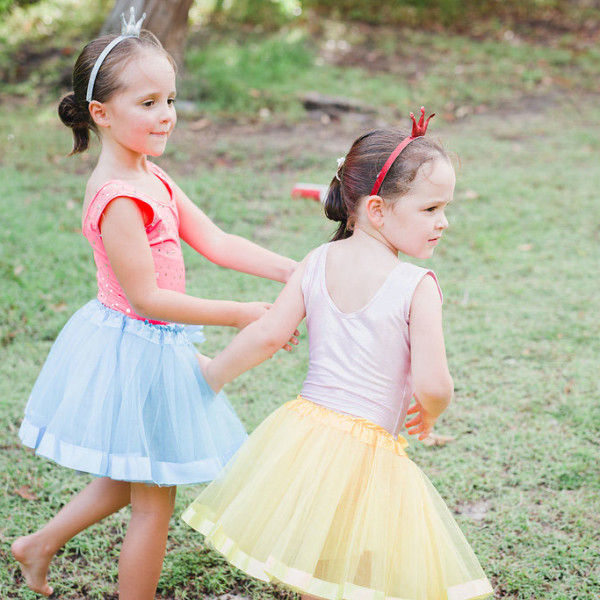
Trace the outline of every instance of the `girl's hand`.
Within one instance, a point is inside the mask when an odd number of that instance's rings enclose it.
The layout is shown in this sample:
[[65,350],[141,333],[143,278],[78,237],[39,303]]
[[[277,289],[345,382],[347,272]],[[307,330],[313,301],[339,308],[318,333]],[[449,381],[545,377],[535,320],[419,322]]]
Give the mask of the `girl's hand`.
[[203,354],[197,353],[197,359],[199,363],[203,376],[207,383],[215,393],[219,393],[223,386],[223,384],[217,381],[212,375],[210,366],[213,360]]
[[419,434],[418,439],[423,440],[429,436],[437,420],[437,417],[435,417],[426,411],[415,395],[415,404],[408,409],[407,414],[413,414],[418,413],[415,417],[405,423],[405,427],[409,430],[409,435],[414,435]]
[[297,339],[300,334],[298,330],[296,329],[293,333],[289,340],[283,347],[284,351],[291,352],[292,348],[292,345],[298,345],[299,343],[298,339]]
[[261,302],[246,302],[241,305],[241,309],[236,326],[241,330],[251,323],[263,316],[271,306],[271,303]]

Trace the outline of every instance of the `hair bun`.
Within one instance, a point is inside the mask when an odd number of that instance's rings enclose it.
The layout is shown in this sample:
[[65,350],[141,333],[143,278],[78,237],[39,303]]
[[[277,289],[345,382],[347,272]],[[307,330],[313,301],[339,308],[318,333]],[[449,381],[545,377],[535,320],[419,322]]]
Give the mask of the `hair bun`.
[[75,94],[72,90],[62,98],[58,108],[58,112],[62,122],[68,127],[75,129],[80,128],[89,128],[89,123],[87,111],[84,111],[76,98]]
[[89,147],[90,137],[90,131],[92,124],[87,106],[83,107],[77,100],[75,93],[71,91],[62,98],[59,104],[58,111],[61,121],[68,127],[72,129],[74,141],[73,148],[70,155],[84,151]]

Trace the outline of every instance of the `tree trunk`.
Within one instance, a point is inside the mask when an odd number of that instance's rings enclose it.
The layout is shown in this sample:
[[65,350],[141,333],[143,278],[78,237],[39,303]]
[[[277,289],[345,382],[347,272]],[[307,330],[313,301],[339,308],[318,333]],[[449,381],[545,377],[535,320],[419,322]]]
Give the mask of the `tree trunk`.
[[128,20],[130,8],[133,6],[137,21],[145,11],[146,17],[143,23],[143,28],[148,29],[158,37],[166,49],[171,53],[179,67],[183,68],[184,49],[188,28],[188,12],[194,0],[116,0],[115,5],[102,27],[101,34],[120,33],[121,27],[121,15],[123,12]]

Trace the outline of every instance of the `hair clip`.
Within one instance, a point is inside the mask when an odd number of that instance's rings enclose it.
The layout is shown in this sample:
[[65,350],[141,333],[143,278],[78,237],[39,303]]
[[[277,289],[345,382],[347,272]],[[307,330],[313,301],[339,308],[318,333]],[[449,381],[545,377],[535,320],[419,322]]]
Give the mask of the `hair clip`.
[[130,15],[128,23],[125,19],[124,13],[121,13],[121,18],[122,24],[121,35],[112,40],[104,49],[97,59],[92,69],[88,83],[86,94],[86,102],[91,102],[93,97],[93,90],[96,78],[103,62],[112,49],[119,43],[125,39],[133,37],[140,37],[141,26],[146,16],[144,12],[142,16],[136,23],[134,7],[130,7]]
[[337,168],[335,176],[336,179],[341,182],[341,180],[339,174],[340,170],[343,166],[345,162],[345,157],[341,157],[337,159]]
[[423,106],[421,108],[421,115],[418,124],[415,118],[414,113],[410,112],[410,116],[413,122],[412,132],[410,137],[413,138],[424,136],[426,132],[428,125],[430,119],[435,116],[435,113],[431,114],[424,123],[424,118],[425,110]]
[[136,22],[135,19],[135,10],[133,6],[130,6],[130,12],[129,21],[126,21],[124,13],[121,13],[121,20],[122,24],[121,31],[121,36],[128,37],[139,37],[141,29],[142,24],[146,17],[146,13],[144,12],[141,18]]

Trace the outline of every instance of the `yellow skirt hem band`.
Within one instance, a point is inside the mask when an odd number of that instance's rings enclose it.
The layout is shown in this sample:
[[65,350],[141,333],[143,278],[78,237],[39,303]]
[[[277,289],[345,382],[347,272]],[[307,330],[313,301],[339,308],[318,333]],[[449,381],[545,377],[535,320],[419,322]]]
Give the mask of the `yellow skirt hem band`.
[[[296,591],[328,600],[411,600],[407,598],[386,595],[385,592],[370,589],[349,583],[341,585],[319,580],[309,573],[288,567],[271,556],[265,561],[258,560],[241,550],[235,542],[225,534],[221,527],[209,518],[203,515],[203,506],[188,507],[181,517],[186,523],[206,537],[207,542],[233,565],[253,577],[265,582],[281,583]],[[447,600],[480,600],[488,597],[493,591],[488,580],[484,578],[467,582],[447,588]]]

